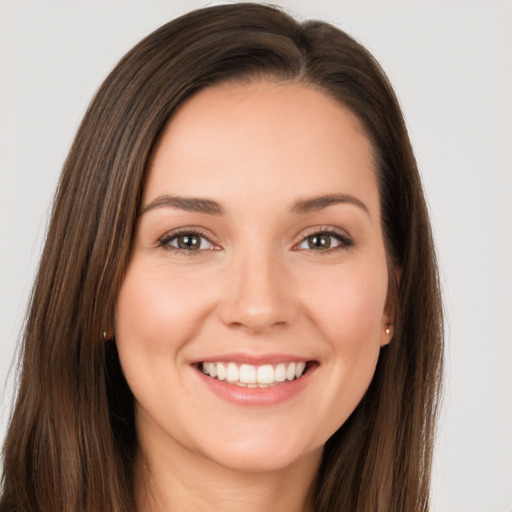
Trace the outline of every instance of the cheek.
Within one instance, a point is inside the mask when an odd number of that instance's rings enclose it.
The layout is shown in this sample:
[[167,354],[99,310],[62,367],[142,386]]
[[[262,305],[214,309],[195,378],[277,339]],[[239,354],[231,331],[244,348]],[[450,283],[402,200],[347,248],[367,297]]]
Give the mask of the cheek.
[[115,337],[122,369],[130,388],[135,396],[139,406],[148,411],[150,417],[159,417],[159,410],[165,410],[168,405],[179,400],[172,390],[183,389],[183,374],[179,371],[185,358],[183,349],[195,336],[202,323],[202,317],[208,309],[206,295],[200,293],[204,286],[204,279],[183,270],[177,271],[165,264],[151,265],[134,257],[128,269],[118,297],[116,312]]
[[304,290],[304,302],[307,306],[310,315],[332,345],[334,349],[343,348],[356,350],[363,345],[375,343],[379,344],[380,340],[387,290],[387,272],[385,268],[381,271],[371,272],[365,271],[361,272],[356,269],[346,267],[335,275],[331,273],[324,276],[319,272],[316,277],[316,286]]
[[190,317],[197,313],[198,296],[196,292],[197,284],[194,279],[182,278],[178,280],[168,272],[156,271],[145,271],[134,266],[129,268],[119,294],[116,312],[116,337],[136,337],[147,342],[166,338],[169,342],[168,332],[178,333],[193,326]]
[[328,347],[325,352],[326,357],[323,361],[329,377],[329,387],[321,383],[322,388],[317,390],[319,398],[315,406],[319,416],[325,418],[322,429],[322,435],[326,440],[347,420],[363,397],[373,377],[380,351],[380,344],[383,326],[382,322],[387,290],[387,273],[382,274],[378,272],[370,274],[349,271],[340,273],[336,280],[326,278],[320,287],[310,288],[308,296],[308,314],[320,332]]
[[134,261],[129,268],[119,294],[116,310],[116,322],[115,333],[119,354],[126,376],[141,374],[141,369],[149,367],[154,372],[158,367],[168,365],[171,361],[178,362],[181,354],[180,350],[187,342],[194,337],[201,324],[201,317],[208,309],[205,305],[206,296],[199,293],[198,286],[201,282],[184,272],[173,272],[160,268],[147,268]]

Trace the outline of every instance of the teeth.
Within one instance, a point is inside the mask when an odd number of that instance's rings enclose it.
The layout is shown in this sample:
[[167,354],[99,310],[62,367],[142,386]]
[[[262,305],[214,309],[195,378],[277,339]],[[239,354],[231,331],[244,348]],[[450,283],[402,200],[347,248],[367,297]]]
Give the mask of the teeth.
[[287,366],[286,371],[286,379],[289,380],[293,380],[295,377],[295,369],[296,371],[295,363],[291,363]]
[[237,365],[233,363],[229,363],[227,367],[226,374],[226,380],[229,382],[235,382],[239,380],[239,372],[238,367]]
[[217,367],[215,364],[211,363],[207,363],[208,365],[208,372],[210,376],[215,377],[217,376]]
[[223,380],[244,387],[253,387],[265,388],[287,380],[291,381],[301,377],[304,373],[306,369],[306,362],[300,362],[280,363],[274,366],[269,364],[258,366],[247,364],[238,365],[232,362],[227,364],[223,363],[204,362],[201,366],[203,373],[219,380]]
[[304,362],[298,362],[297,364],[296,362],[295,377],[298,378],[303,374],[303,373],[305,369],[306,365]]
[[240,367],[239,382],[246,384],[256,384],[256,369],[253,365],[243,364]]
[[257,368],[257,382],[260,384],[271,384],[275,382],[274,373],[274,368],[270,365],[264,365]]
[[286,368],[285,364],[278,364],[275,369],[275,381],[278,382],[284,382],[286,379]]
[[225,366],[221,363],[215,365],[215,363],[210,363],[210,367],[214,365],[216,366],[216,372],[218,380],[222,380],[221,381],[226,379],[226,370]]

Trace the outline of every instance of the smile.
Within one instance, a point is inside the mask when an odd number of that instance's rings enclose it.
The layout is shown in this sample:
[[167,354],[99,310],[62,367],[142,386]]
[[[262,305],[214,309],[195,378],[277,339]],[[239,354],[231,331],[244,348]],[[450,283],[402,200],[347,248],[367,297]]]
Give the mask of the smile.
[[199,369],[207,376],[220,381],[224,381],[241,387],[256,388],[264,388],[277,385],[287,381],[291,381],[299,379],[306,373],[308,366],[306,362],[301,361],[297,362],[281,363],[274,365],[267,364],[258,366],[249,364],[239,364],[232,362],[227,363],[223,362],[204,362],[199,364]]

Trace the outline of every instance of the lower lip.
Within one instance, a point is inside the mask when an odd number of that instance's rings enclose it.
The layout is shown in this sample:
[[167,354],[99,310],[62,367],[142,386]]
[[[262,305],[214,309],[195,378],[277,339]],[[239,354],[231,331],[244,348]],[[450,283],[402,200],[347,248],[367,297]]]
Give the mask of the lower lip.
[[238,405],[257,406],[267,406],[281,403],[291,398],[301,392],[308,383],[316,368],[312,367],[301,377],[292,381],[287,381],[264,388],[253,388],[238,386],[234,384],[207,376],[200,369],[195,369],[198,376],[211,391],[222,399]]

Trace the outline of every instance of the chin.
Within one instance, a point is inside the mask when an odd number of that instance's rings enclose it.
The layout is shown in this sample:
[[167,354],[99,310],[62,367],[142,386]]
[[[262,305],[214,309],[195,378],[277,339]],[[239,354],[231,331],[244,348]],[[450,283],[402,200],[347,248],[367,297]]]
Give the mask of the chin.
[[234,449],[230,448],[222,451],[222,453],[211,454],[211,460],[218,465],[233,471],[244,474],[267,473],[277,472],[295,466],[300,466],[302,462],[314,458],[318,458],[319,463],[323,452],[323,446],[317,448],[309,451],[292,450],[286,451],[279,447],[267,447],[264,443],[260,443],[260,446],[255,449]]
[[230,432],[225,430],[222,436],[216,436],[217,441],[206,446],[196,446],[196,453],[209,459],[217,465],[242,473],[265,473],[279,471],[316,457],[320,461],[323,451],[324,443],[319,441],[315,443],[311,442],[309,432],[304,436],[298,435],[297,431],[293,432],[287,431],[281,427],[265,427],[261,425],[254,428],[251,433],[248,428],[243,432],[235,431]]

